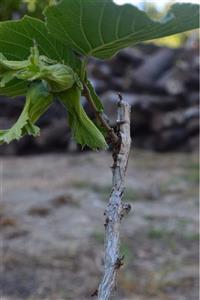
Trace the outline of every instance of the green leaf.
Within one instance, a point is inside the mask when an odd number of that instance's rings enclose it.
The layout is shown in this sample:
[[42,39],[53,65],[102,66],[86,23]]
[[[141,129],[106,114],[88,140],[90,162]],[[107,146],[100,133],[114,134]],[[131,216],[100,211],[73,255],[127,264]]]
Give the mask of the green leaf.
[[21,114],[14,126],[7,130],[0,130],[0,144],[5,143],[9,143],[14,140],[18,140],[26,134],[36,136],[39,134],[39,128],[36,126],[34,124],[42,114],[46,111],[53,101],[53,97],[49,93],[45,86],[41,82],[32,84],[27,93],[25,105]]
[[[26,16],[24,18],[18,21],[10,21],[0,22],[0,52],[9,60],[19,61],[27,59],[30,53],[30,49],[35,42],[37,44],[40,54],[45,56],[58,62],[71,66],[74,71],[77,73],[80,67],[80,63],[78,59],[72,51],[63,43],[54,38],[51,34],[48,33],[45,23],[37,19]],[[14,80],[9,83],[6,87],[0,88],[0,94],[10,96],[25,95],[27,88],[27,83],[19,80]]]
[[199,27],[199,5],[189,4],[174,4],[165,16],[159,21],[154,21],[145,13],[132,5],[128,4],[121,6],[116,5],[110,0],[63,0],[58,5],[47,8],[45,12],[47,20],[47,26],[50,32],[58,39],[65,42],[79,53],[88,56],[92,56],[103,59],[109,58],[115,54],[120,50],[133,44],[144,41],[163,37],[178,33],[197,28]]
[[74,87],[70,89],[59,95],[62,104],[66,107],[68,114],[69,125],[72,130],[76,142],[80,144],[84,147],[86,145],[92,149],[96,150],[97,149],[107,149],[107,144],[103,135],[99,130],[89,118],[86,113],[82,106],[80,101],[81,95],[81,91],[79,87],[75,85]]

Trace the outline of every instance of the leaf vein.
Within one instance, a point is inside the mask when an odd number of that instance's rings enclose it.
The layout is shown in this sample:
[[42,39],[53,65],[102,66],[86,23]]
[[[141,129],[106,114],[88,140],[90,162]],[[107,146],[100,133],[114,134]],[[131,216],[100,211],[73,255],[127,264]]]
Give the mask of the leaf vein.
[[115,31],[115,35],[116,39],[119,39],[119,34],[118,36],[119,30],[119,25],[120,23],[123,10],[123,8],[122,8],[117,19]]
[[52,15],[50,18],[52,18],[62,27],[65,34],[69,39],[75,47],[76,48],[78,48],[82,53],[86,54],[84,50],[84,49],[81,48],[71,37],[65,29],[65,28],[62,23],[63,22],[58,21],[58,17],[57,19],[56,17]]
[[83,22],[83,8],[81,4],[80,0],[79,0],[80,10],[80,28],[85,40],[88,45],[90,50],[88,51],[92,50],[92,46],[87,37],[86,33],[84,29]]
[[25,50],[29,50],[30,49],[26,47],[21,45],[22,44],[18,44],[14,42],[7,41],[0,39],[0,42],[12,45],[22,48],[27,49]]
[[[52,46],[52,49],[54,49],[55,53],[58,57],[58,58],[62,60],[62,57],[61,59],[60,55],[57,50],[53,44],[40,30],[35,27],[29,22],[27,21],[30,27],[34,28],[32,29],[34,30],[40,34],[47,42],[48,44]],[[43,46],[42,48],[40,44],[40,48],[45,52],[47,57],[50,55],[46,52],[47,51],[43,49]]]
[[102,8],[102,11],[100,15],[98,29],[99,34],[100,38],[101,41],[104,46],[105,43],[103,38],[102,27],[102,23],[104,12],[106,6],[106,2],[104,1]]

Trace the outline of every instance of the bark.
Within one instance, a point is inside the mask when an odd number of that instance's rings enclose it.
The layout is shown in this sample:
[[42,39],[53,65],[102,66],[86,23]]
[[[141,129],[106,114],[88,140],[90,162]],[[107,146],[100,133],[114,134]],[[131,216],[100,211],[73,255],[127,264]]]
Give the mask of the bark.
[[97,293],[99,300],[107,300],[111,298],[112,293],[115,288],[116,284],[116,278],[118,270],[123,263],[123,257],[120,257],[119,249],[120,243],[120,226],[122,218],[130,211],[131,207],[130,205],[122,202],[123,195],[125,186],[125,178],[127,167],[131,143],[130,132],[130,106],[123,101],[119,101],[118,106],[118,116],[117,120],[118,128],[118,134],[120,142],[113,150],[113,165],[112,170],[113,174],[112,191],[110,197],[109,202],[105,211],[105,247],[104,270],[104,274]]

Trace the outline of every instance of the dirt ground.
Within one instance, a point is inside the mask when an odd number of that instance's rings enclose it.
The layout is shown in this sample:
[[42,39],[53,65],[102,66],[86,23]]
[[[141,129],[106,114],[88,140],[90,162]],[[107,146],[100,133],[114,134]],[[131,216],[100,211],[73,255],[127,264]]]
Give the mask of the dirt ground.
[[[53,155],[1,158],[1,195],[0,208],[1,264],[0,280],[1,288],[1,300],[78,300],[95,299],[90,296],[98,285],[99,279],[102,272],[103,260],[104,209],[110,192],[111,174],[110,168],[112,161],[109,153],[93,153],[88,152],[81,154]],[[121,235],[121,253],[125,255],[125,266],[120,270],[117,291],[112,299],[122,300],[198,300],[198,166],[197,154],[165,154],[161,155],[137,150],[131,153],[127,179],[127,187],[124,199],[132,205],[132,210],[128,217],[123,220]]]

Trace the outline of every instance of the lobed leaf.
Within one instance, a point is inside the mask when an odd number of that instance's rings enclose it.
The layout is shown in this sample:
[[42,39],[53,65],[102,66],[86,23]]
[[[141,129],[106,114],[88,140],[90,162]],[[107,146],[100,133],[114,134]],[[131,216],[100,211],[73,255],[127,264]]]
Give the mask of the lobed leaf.
[[86,56],[92,56],[103,59],[109,58],[115,54],[120,50],[133,44],[144,41],[159,38],[194,29],[199,27],[199,5],[191,4],[174,4],[167,13],[159,22],[152,19],[145,13],[132,5],[128,4],[121,6],[117,5],[110,0],[63,0],[57,5],[47,8],[45,12],[47,26],[50,32],[58,39],[66,43],[77,52]]

